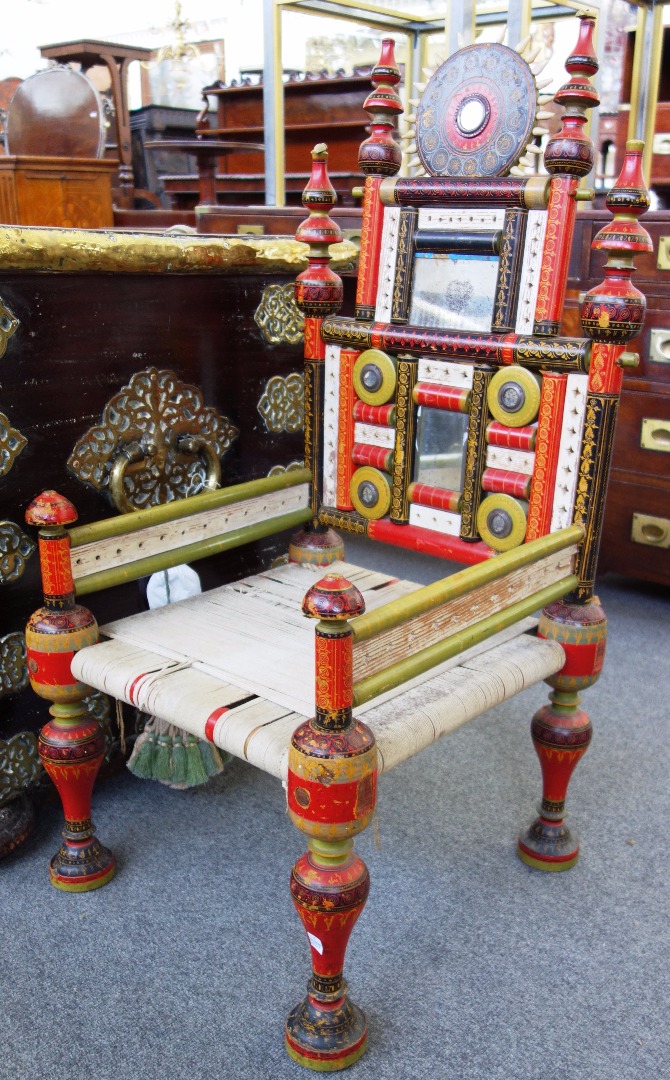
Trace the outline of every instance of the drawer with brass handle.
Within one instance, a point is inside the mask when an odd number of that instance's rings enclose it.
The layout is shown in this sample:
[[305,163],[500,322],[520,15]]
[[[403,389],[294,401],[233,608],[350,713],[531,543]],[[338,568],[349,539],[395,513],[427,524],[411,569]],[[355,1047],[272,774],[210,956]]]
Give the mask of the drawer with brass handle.
[[648,476],[653,475],[663,479],[664,484],[668,481],[670,442],[670,393],[628,392],[624,389],[619,408],[613,452],[612,469]]
[[612,571],[648,580],[670,587],[670,488],[659,486],[654,478],[648,483],[641,477],[627,481],[614,480],[609,486],[606,503],[598,574]]
[[666,420],[649,418],[644,418],[641,423],[640,436],[640,445],[642,449],[659,451],[668,453],[670,450],[670,420]]
[[670,548],[670,518],[657,517],[640,513],[633,513],[631,531],[631,541],[639,544],[666,549]]

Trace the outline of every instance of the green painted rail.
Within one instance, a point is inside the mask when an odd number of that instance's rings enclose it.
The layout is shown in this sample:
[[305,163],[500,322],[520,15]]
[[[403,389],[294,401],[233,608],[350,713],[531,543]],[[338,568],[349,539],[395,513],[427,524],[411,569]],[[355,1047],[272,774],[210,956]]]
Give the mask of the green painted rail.
[[499,612],[381,671],[354,684],[353,706],[359,706],[372,699],[425,672],[486,639],[566,594],[577,586],[579,579],[577,575],[570,575]]
[[241,527],[231,532],[131,562],[121,566],[86,575],[75,582],[76,595],[81,596],[137,579],[183,563],[191,562],[253,542],[282,531],[297,527],[313,519],[310,506],[276,517],[269,518],[262,522]]
[[372,611],[352,619],[350,623],[356,644],[362,642],[466,594],[476,588],[502,578],[515,571],[580,542],[584,535],[581,525],[573,525],[498,555],[484,562],[464,569]]
[[205,511],[225,506],[302,484],[311,482],[311,471],[303,468],[294,470],[271,477],[267,477],[199,494],[142,510],[104,519],[93,523],[68,529],[72,548],[137,531],[150,526],[162,524]]

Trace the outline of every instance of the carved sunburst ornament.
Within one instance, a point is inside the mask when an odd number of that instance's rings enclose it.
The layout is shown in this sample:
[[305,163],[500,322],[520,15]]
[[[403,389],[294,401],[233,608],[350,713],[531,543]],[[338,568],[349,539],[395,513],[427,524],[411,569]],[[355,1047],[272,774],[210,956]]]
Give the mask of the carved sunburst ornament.
[[183,383],[172,371],[149,368],[134,375],[129,384],[111,399],[105,407],[100,423],[90,428],[75,447],[67,463],[70,470],[83,482],[99,491],[108,490],[117,508],[122,510],[139,509],[195,494],[204,487],[217,485],[220,469],[219,462],[239,433],[233,424],[214,409],[204,405],[201,392],[197,387]]

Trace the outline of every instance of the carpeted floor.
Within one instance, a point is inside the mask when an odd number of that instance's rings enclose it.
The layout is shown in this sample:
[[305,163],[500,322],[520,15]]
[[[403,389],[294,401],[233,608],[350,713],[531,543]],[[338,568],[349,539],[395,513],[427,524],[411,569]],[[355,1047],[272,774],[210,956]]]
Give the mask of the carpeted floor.
[[[598,584],[611,626],[604,677],[583,699],[596,728],[593,743],[570,784],[570,821],[582,837],[582,860],[572,872],[550,875],[528,869],[513,854],[516,832],[534,812],[539,796],[539,771],[528,733],[531,714],[545,700],[545,687],[536,687],[464,728],[382,778],[377,821],[356,843],[373,876],[370,899],[352,937],[346,967],[352,998],[368,1012],[370,1032],[367,1054],[348,1074],[357,1080],[657,1080],[670,1076],[670,939],[667,704],[669,697],[670,594],[612,576]],[[116,852],[120,871],[109,887],[84,895],[61,894],[48,884],[47,861],[58,845],[60,822],[57,809],[43,811],[36,840],[0,865],[2,945],[0,972],[0,1079],[13,1080],[290,1080],[308,1075],[283,1052],[284,1016],[303,994],[309,970],[307,943],[287,895],[288,872],[304,843],[285,815],[280,783],[237,761],[207,787],[180,794],[125,774],[99,787],[93,807],[98,836]],[[432,559],[398,566],[397,553],[387,553],[392,570],[425,581],[437,577]],[[352,561],[366,558],[360,543],[346,551]]]

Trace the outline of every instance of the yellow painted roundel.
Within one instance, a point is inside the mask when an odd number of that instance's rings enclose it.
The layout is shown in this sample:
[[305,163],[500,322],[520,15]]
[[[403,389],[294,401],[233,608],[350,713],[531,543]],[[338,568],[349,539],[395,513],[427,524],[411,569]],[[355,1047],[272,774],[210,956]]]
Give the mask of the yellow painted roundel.
[[540,399],[540,384],[538,378],[528,370],[518,365],[513,365],[499,370],[490,381],[487,394],[487,400],[490,412],[498,422],[513,427],[519,427],[532,423],[538,415]]
[[391,501],[391,484],[388,475],[370,466],[363,466],[356,470],[352,477],[350,485],[350,496],[357,511],[368,520],[377,520],[387,515]]
[[394,361],[383,351],[376,349],[368,349],[361,353],[355,362],[353,376],[354,389],[360,400],[370,405],[382,405],[388,403],[394,394],[396,385],[396,369]]
[[527,525],[527,504],[506,494],[494,493],[483,499],[480,505],[477,516],[477,527],[482,540],[496,551],[505,551],[520,545],[524,541]]

